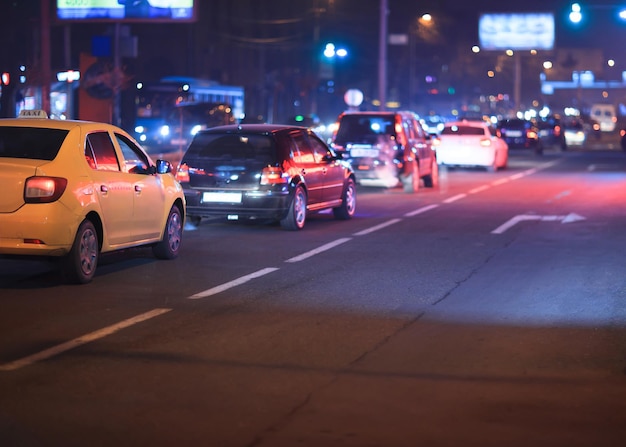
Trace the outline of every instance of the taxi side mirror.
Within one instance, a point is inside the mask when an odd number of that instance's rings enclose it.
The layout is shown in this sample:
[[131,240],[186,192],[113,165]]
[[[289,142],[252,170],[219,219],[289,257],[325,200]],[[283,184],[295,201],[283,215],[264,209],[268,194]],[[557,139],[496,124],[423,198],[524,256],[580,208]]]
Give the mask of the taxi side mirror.
[[172,171],[172,167],[170,162],[166,160],[160,159],[156,161],[156,173],[160,174],[164,174],[169,173]]

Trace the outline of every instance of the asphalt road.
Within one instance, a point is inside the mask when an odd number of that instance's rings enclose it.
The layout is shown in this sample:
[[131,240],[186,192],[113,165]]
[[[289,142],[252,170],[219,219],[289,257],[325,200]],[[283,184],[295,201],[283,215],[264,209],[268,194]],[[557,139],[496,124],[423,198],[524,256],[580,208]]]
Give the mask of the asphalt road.
[[411,195],[398,190],[359,188],[357,217],[350,221],[335,221],[330,214],[311,215],[303,232],[288,232],[273,224],[209,222],[186,228],[181,256],[176,261],[156,261],[147,248],[104,257],[93,282],[83,286],[65,286],[47,263],[0,260],[0,446],[67,446],[508,446],[624,446],[626,441],[626,192],[626,153],[595,146],[591,151],[547,152],[540,158],[515,150],[507,170],[491,173],[475,170],[442,171],[440,187]]

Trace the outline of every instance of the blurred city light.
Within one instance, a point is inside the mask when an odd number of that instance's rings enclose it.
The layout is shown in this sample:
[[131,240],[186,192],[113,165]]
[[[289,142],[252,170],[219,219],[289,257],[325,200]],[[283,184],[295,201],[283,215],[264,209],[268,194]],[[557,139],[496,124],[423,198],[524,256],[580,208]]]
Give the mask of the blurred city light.
[[325,57],[331,59],[335,57],[343,58],[347,56],[348,54],[347,50],[344,48],[338,48],[332,43],[327,43],[326,45],[323,53]]
[[571,22],[577,24],[581,22],[582,20],[582,12],[581,7],[579,3],[573,3],[571,6],[571,10],[569,14],[569,18]]

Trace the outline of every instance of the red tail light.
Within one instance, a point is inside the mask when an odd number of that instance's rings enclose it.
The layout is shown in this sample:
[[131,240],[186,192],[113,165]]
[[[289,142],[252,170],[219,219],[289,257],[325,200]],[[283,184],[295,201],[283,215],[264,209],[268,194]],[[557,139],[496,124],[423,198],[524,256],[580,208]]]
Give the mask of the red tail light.
[[187,164],[181,164],[178,169],[176,175],[176,179],[181,183],[188,183],[190,179],[189,176],[189,169]]
[[260,184],[263,185],[286,184],[288,180],[282,169],[278,167],[269,167],[269,166],[262,169]]
[[527,133],[527,138],[532,139],[538,139],[538,133],[532,130],[528,130]]
[[27,203],[49,203],[58,200],[64,192],[67,186],[67,179],[63,178],[53,177],[34,176],[26,179],[24,190],[24,201]]

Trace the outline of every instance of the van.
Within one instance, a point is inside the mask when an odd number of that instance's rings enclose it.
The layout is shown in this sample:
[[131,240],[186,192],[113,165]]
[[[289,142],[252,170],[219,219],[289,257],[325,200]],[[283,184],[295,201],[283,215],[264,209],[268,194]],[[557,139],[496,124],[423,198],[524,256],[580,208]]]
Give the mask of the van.
[[590,113],[590,117],[598,122],[600,126],[600,130],[604,132],[610,132],[614,131],[616,127],[617,119],[616,107],[611,104],[594,104],[591,108]]

